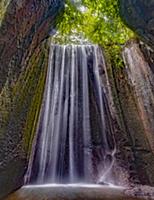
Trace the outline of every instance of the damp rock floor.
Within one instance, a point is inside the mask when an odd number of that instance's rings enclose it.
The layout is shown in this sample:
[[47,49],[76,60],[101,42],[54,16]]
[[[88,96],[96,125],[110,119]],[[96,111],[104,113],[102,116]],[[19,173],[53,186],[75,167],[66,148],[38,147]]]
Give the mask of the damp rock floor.
[[118,187],[98,186],[93,187],[91,186],[70,186],[65,185],[61,186],[44,186],[24,187],[15,192],[5,199],[6,200],[147,200],[154,200],[154,189],[144,186],[146,187],[138,187],[126,189]]

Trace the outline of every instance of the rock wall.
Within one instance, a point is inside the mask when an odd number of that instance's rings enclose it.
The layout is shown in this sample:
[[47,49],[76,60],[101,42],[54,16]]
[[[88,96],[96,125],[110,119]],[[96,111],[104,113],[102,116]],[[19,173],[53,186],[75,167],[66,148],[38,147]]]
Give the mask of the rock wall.
[[17,79],[19,74],[20,74],[22,63],[26,63],[29,58],[35,49],[38,45],[43,40],[48,36],[50,31],[55,25],[55,17],[61,9],[63,4],[61,0],[53,1],[55,0],[49,1],[33,1],[31,0],[27,2],[27,0],[17,1],[19,0],[12,0],[8,7],[7,6],[7,11],[4,18],[0,28],[0,58],[1,56],[0,65],[0,92],[6,81],[8,74],[9,70],[10,76],[13,80]]
[[[1,14],[0,41],[0,138],[0,199],[23,184],[23,176],[26,170],[28,157],[36,127],[38,117],[43,93],[47,67],[48,63],[48,42],[44,40],[48,37],[50,30],[55,27],[56,21],[56,16],[61,13],[63,6],[62,0],[28,0],[13,0],[5,7],[6,12]],[[149,47],[136,41],[131,41],[124,47],[123,55],[126,67],[122,69],[117,69],[116,66],[108,65],[108,80],[110,85],[114,103],[114,113],[118,120],[118,125],[115,118],[115,126],[117,126],[116,139],[118,150],[116,155],[122,168],[129,172],[129,176],[130,182],[154,185],[154,111],[154,53]],[[154,46],[153,29],[153,14],[152,9],[154,4],[153,0],[145,1],[121,0],[121,13],[127,24],[139,34],[153,47]]]
[[126,67],[126,70],[128,77],[129,84],[133,87],[137,103],[137,107],[142,120],[143,125],[146,138],[146,139],[153,153],[154,151],[154,137],[153,132],[154,134],[154,75],[151,69],[149,64],[145,58],[139,47],[139,44],[131,42],[128,46],[126,46],[123,52],[123,55]]
[[120,4],[120,12],[123,19],[128,26],[132,29],[139,35],[140,35],[143,40],[154,48],[154,11],[153,13],[154,7],[154,0],[147,0],[149,1],[143,0],[137,0],[139,1],[133,0],[119,0]]
[[120,158],[118,158],[123,160],[122,164],[124,168],[128,171],[130,176],[129,179],[131,183],[137,183],[150,185],[154,186],[154,171],[153,173],[154,165],[154,99],[154,74],[152,69],[153,60],[147,56],[152,55],[152,52],[148,50],[147,46],[145,46],[137,41],[129,41],[126,45],[123,50],[123,55],[125,66],[123,69],[119,69],[114,66],[108,67],[109,80],[112,92],[115,108],[115,113],[117,117],[120,127],[121,131],[116,135],[117,144],[119,152]]
[[49,46],[47,41],[45,40],[48,36],[51,29],[55,27],[57,17],[63,9],[63,1],[59,0],[54,1],[43,0],[39,1],[31,0],[12,0],[6,9],[6,11],[1,24],[0,31],[0,108],[0,183],[0,199],[23,184],[23,176],[27,167],[28,153],[30,152],[31,144],[36,127],[36,123],[38,118],[44,87],[46,72],[48,64],[48,54]]

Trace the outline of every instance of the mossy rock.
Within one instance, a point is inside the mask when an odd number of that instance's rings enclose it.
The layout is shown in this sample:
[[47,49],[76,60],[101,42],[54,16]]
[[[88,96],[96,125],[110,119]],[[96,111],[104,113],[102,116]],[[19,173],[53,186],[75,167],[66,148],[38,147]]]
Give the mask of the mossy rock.
[[21,186],[22,186],[25,172],[27,167],[30,152],[33,138],[35,133],[44,90],[48,61],[49,47],[47,39],[51,30],[56,26],[57,16],[63,12],[63,1],[61,0],[52,1],[44,0],[37,1],[29,0],[13,0],[9,2],[8,0],[4,1],[2,0],[2,3],[6,2],[3,7],[5,11],[0,19],[0,89],[0,165],[0,199],[9,193]]

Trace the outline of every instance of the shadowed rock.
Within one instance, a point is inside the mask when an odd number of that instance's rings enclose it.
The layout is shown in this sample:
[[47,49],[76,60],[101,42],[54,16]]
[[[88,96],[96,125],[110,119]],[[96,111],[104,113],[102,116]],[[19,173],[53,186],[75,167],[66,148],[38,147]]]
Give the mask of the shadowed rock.
[[0,28],[0,58],[1,56],[0,63],[0,92],[4,85],[8,76],[8,71],[12,71],[11,72],[12,79],[15,78],[17,79],[20,72],[22,68],[24,63],[28,60],[31,55],[40,42],[44,40],[49,34],[50,30],[55,26],[55,18],[60,11],[63,5],[63,0],[58,0],[54,1],[54,0],[47,1],[47,0],[36,1],[29,0],[31,1],[22,0],[20,1],[16,0],[12,0],[8,7],[4,18]]
[[46,42],[42,42],[48,37],[50,31],[55,27],[57,17],[63,7],[63,0],[39,0],[41,1],[33,0],[11,0],[6,10],[5,15],[1,24],[0,31],[0,198],[15,189],[19,187],[23,184],[23,177],[26,167],[27,161],[27,157],[35,129],[43,93],[47,66],[48,46]]
[[120,0],[120,12],[123,19],[128,26],[132,29],[139,35],[140,35],[143,40],[154,48],[154,11],[153,13],[154,7],[154,0],[147,0],[149,1],[143,0],[134,1],[136,0]]

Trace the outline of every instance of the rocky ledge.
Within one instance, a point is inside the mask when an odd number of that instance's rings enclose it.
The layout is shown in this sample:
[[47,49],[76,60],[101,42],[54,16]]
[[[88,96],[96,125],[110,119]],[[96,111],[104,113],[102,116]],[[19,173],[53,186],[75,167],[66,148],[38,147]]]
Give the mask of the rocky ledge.
[[153,189],[150,189],[146,188],[147,192],[146,193],[145,188],[140,188],[126,189],[118,187],[96,186],[91,187],[85,186],[78,186],[72,187],[65,185],[67,186],[62,186],[48,187],[50,186],[44,187],[35,187],[21,188],[20,190],[13,194],[9,196],[6,200],[15,200],[13,199],[20,200],[26,200],[24,199],[33,200],[44,200],[42,199],[51,200],[86,200],[137,200],[145,200],[147,199],[152,200],[154,199],[151,195],[154,191]]

